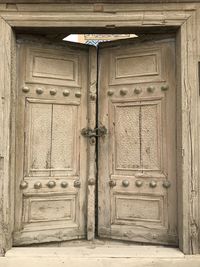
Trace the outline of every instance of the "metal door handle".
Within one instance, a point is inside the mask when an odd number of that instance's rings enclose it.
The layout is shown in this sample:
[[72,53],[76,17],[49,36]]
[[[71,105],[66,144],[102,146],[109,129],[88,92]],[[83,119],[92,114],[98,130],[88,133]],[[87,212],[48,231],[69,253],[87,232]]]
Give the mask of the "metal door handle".
[[89,138],[96,137],[102,137],[106,135],[107,134],[107,130],[105,126],[100,126],[100,127],[92,129],[90,128],[84,128],[81,130],[81,134],[85,137]]

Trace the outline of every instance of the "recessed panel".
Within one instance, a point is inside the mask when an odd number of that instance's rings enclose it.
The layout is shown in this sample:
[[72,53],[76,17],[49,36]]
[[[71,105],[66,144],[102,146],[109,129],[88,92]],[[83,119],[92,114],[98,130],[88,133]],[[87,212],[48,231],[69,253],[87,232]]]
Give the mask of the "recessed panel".
[[123,224],[136,222],[140,224],[140,222],[145,223],[151,223],[162,224],[164,215],[163,214],[164,197],[160,196],[150,195],[133,195],[135,194],[125,195],[117,194],[113,196],[114,198],[113,205],[114,203],[113,211],[114,209],[113,215],[113,219],[114,223],[118,223]]
[[69,60],[59,59],[52,58],[43,56],[44,57],[35,56],[34,58],[33,71],[33,76],[36,77],[56,78],[67,80],[74,80],[74,74],[75,70],[74,67],[74,62]]
[[139,117],[140,111],[140,106],[120,106],[115,108],[115,141],[116,169],[136,169],[140,167],[140,115]]
[[71,175],[76,173],[78,152],[76,148],[78,144],[77,136],[78,118],[78,105],[59,103],[61,104],[56,104],[48,100],[34,100],[29,99],[27,103],[27,108],[26,112],[27,116],[26,125],[27,128],[26,133],[26,138],[27,146],[25,158],[28,162],[26,176],[34,175],[35,176],[55,176],[59,175],[63,176],[69,174]]
[[140,76],[153,75],[158,74],[157,54],[146,54],[148,55],[134,56],[129,56],[117,57],[116,60],[116,78],[135,77]]
[[35,172],[39,173],[37,175],[48,176],[49,174],[50,165],[51,145],[51,122],[52,106],[51,104],[37,103],[27,103],[28,107],[26,111],[28,113],[27,116],[28,117],[26,122],[27,124],[26,137],[27,147],[26,152],[28,156],[28,174]]
[[159,100],[157,101],[154,100],[150,101],[146,101],[136,102],[121,104],[116,104],[114,107],[114,146],[115,166],[115,170],[139,170],[156,171],[161,170],[162,146],[162,134],[161,127],[162,129],[161,118],[161,101]]
[[153,170],[160,169],[161,160],[160,159],[161,146],[160,144],[162,136],[161,135],[161,131],[160,127],[161,122],[160,117],[160,110],[159,105],[144,105],[142,106],[141,107],[141,164],[143,169],[149,170]]
[[67,171],[73,171],[76,164],[76,147],[77,143],[76,136],[78,117],[77,118],[78,107],[71,105],[65,105],[53,104],[52,125],[52,142],[51,165],[51,169],[57,172]]
[[65,86],[72,86],[79,87],[81,78],[81,74],[79,70],[79,55],[74,53],[75,54],[69,54],[62,50],[62,53],[52,49],[47,49],[42,51],[38,48],[39,49],[31,49],[31,48],[27,50],[26,73],[26,82],[36,83],[49,84],[60,86],[58,85]]
[[37,222],[64,221],[74,221],[75,217],[75,197],[74,195],[72,196],[57,196],[45,197],[47,196],[40,197],[36,197],[38,196],[26,198],[24,200],[24,207],[23,214],[24,220],[26,223]]
[[137,53],[137,50],[126,50],[126,53],[121,54],[118,50],[117,54],[113,51],[111,54],[110,67],[110,85],[121,84],[128,84],[148,82],[158,81],[162,81],[161,64],[161,52],[159,49],[151,50],[147,49],[149,48],[144,48],[142,52]]

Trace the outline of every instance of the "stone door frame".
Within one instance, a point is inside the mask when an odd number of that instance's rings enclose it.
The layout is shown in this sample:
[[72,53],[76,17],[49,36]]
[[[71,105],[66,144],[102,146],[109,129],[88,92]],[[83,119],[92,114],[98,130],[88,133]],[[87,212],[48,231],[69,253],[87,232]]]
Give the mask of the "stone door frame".
[[[81,27],[86,29],[96,27],[102,28],[129,27],[139,28],[156,27],[176,27],[177,81],[177,152],[178,202],[179,240],[179,249],[186,254],[199,254],[199,206],[199,196],[198,177],[199,173],[198,140],[198,107],[199,103],[198,58],[198,47],[197,20],[200,4],[149,4],[147,9],[147,4],[79,4],[4,4],[0,4],[0,94],[1,98],[0,105],[0,206],[0,245],[2,254],[12,247],[12,235],[14,215],[14,181],[15,165],[14,160],[15,146],[14,142],[15,138],[15,108],[16,80],[15,71],[16,67],[15,52],[15,28],[26,28],[49,27],[54,28],[58,27],[75,28]],[[91,75],[89,83],[90,97],[89,103],[90,111],[90,126],[95,124],[95,109],[96,81],[95,70],[96,60],[95,51],[91,49],[90,63]],[[95,170],[94,165],[94,147],[90,146],[89,156],[90,166],[88,172],[88,179],[93,178]],[[88,213],[94,217],[94,206],[89,205],[94,198],[94,190],[88,184]],[[92,222],[88,221],[88,239],[93,239]]]

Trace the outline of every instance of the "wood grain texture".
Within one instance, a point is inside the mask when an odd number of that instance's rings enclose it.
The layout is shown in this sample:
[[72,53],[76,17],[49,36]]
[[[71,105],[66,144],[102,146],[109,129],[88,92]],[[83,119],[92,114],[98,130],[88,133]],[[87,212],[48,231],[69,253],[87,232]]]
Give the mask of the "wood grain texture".
[[[180,171],[178,175],[180,179],[179,188],[183,188],[182,193],[179,193],[179,202],[181,203],[179,207],[179,216],[180,247],[186,253],[194,253],[198,252],[197,246],[198,238],[197,234],[200,222],[198,217],[199,201],[199,190],[197,178],[199,172],[197,160],[197,128],[196,120],[197,109],[195,110],[197,99],[197,77],[196,68],[197,60],[200,54],[195,52],[197,42],[196,21],[191,17],[195,16],[195,11],[199,6],[198,0],[191,1],[183,0],[185,4],[180,1],[167,1],[176,3],[167,4],[163,0],[162,4],[149,4],[147,13],[147,7],[144,1],[137,0],[137,4],[132,5],[133,1],[125,6],[124,1],[116,5],[114,4],[104,5],[103,10],[108,13],[116,13],[108,23],[114,23],[118,20],[118,26],[142,26],[143,30],[147,26],[165,26],[169,24],[175,26],[179,25],[181,30],[179,30],[177,42],[177,56],[181,59],[177,68],[177,71],[181,77],[179,84],[180,93],[177,97],[181,100],[177,107],[180,107],[179,118],[180,123],[184,122],[184,127],[179,127],[180,132],[178,139],[180,142],[178,154]],[[59,2],[52,4],[30,4],[30,1],[23,0],[23,4],[14,5],[18,2],[15,0],[13,5],[2,3],[11,3],[12,0],[2,0],[0,5],[1,15],[5,17],[14,27],[18,25],[25,27],[28,26],[43,26],[43,20],[37,20],[39,10],[47,14],[45,26],[67,25],[79,27],[82,22],[78,20],[81,10],[87,13],[88,16],[97,9],[103,7],[94,7],[93,4],[76,5],[72,4],[63,4],[58,5]],[[0,41],[3,46],[1,46],[1,57],[6,61],[1,61],[2,68],[0,68],[2,89],[9,84],[10,80],[8,71],[6,75],[4,66],[8,66],[6,62],[10,61],[5,56],[4,50],[10,50],[10,42],[6,43],[5,39],[10,41],[11,31],[4,21],[1,21],[1,36],[5,36]],[[55,13],[63,11],[68,12],[76,13],[77,24],[64,21],[64,15],[60,15],[56,18],[61,21],[55,23]],[[132,20],[125,21],[123,16],[119,15],[120,11],[126,12],[130,10],[135,10],[140,16],[135,16]],[[102,22],[99,22],[94,19],[91,25],[89,20],[82,25],[86,27],[99,26],[106,26],[103,20],[103,16],[96,16],[101,18]],[[1,159],[1,166],[5,166],[4,155],[4,150]],[[188,126],[189,114],[194,118],[190,120],[192,127]],[[8,137],[9,127],[7,122],[5,131]],[[187,96],[191,89],[195,97]],[[148,14],[146,22],[143,20],[144,14]],[[5,120],[11,109],[8,108]],[[21,16],[27,12],[29,12],[28,16]],[[188,86],[191,80],[193,86]],[[184,80],[185,73],[189,73]],[[56,12],[52,15],[48,14],[51,12]],[[31,15],[36,15],[32,20]],[[8,80],[5,84],[5,76]],[[186,132],[182,135],[182,129]],[[3,141],[4,145],[8,140]],[[194,111],[190,108],[194,106]],[[192,175],[192,184],[190,181]],[[190,224],[190,218],[193,218]],[[191,168],[190,162],[193,163]],[[162,16],[165,12],[166,16]],[[12,136],[15,134],[13,130]],[[7,179],[4,183],[8,183]],[[9,151],[7,146],[6,151]],[[192,150],[190,144],[192,143]],[[190,237],[191,233],[193,237]]]
[[10,175],[10,151],[11,147],[10,138],[10,132],[11,98],[11,60],[12,56],[11,52],[12,42],[12,31],[9,25],[5,21],[0,18],[0,32],[1,36],[0,41],[0,55],[1,59],[0,74],[0,130],[0,190],[1,197],[0,206],[0,248],[2,253],[6,250],[11,247],[12,242],[11,235],[11,227],[12,223],[11,214],[11,207],[12,209],[10,190],[12,190]]
[[[15,200],[15,213],[14,244],[17,245],[77,239],[86,237],[86,192],[87,152],[87,144],[80,133],[82,128],[87,124],[88,69],[84,67],[88,65],[88,52],[82,44],[82,49],[64,44],[65,48],[53,43],[34,41],[36,40],[18,39],[18,73],[17,101],[16,118],[16,153]],[[71,81],[71,75],[68,80],[64,75],[72,66],[76,69],[72,72],[77,76],[81,87],[72,86]],[[36,71],[34,72],[35,62],[36,68],[42,76],[42,81],[37,79]],[[50,56],[52,63],[45,67],[43,59],[49,59]],[[32,51],[37,51],[35,61],[32,56]],[[75,181],[81,182],[79,187],[74,186]],[[21,183],[27,183],[27,187],[22,187]],[[66,57],[70,57],[70,61],[65,61]],[[54,82],[55,79],[59,80],[55,86]],[[64,80],[65,85],[58,83]],[[36,80],[31,80],[32,76],[36,77]],[[58,67],[57,60],[61,63]],[[61,59],[64,54],[63,61]]]
[[179,175],[179,182],[182,188],[182,197],[179,208],[180,214],[180,220],[182,223],[182,233],[180,236],[180,244],[182,247],[184,252],[194,254],[198,253],[199,249],[198,241],[199,239],[199,224],[198,226],[199,214],[198,202],[199,196],[199,183],[198,178],[199,174],[198,161],[199,150],[198,143],[198,107],[199,95],[197,74],[198,72],[197,56],[197,39],[196,16],[195,14],[181,27],[180,46],[181,56],[179,62],[179,67],[181,71],[180,75],[181,78],[179,86],[181,86],[181,115],[179,115],[182,122],[181,133],[178,135],[181,139],[181,148],[179,145],[179,150],[182,149],[181,179]]
[[[176,102],[175,63],[175,40],[166,38],[158,41],[145,41],[134,39],[128,45],[125,40],[100,45],[99,104],[99,122],[106,126],[109,134],[99,140],[99,235],[105,237],[133,241],[166,244],[177,244],[177,219],[178,215],[177,208],[176,169]],[[148,64],[143,69],[144,58],[149,56],[150,49],[153,56],[156,50],[160,55],[160,61],[152,56],[148,60]],[[158,70],[161,61],[162,70],[159,79],[154,74],[154,70]],[[127,62],[134,59],[136,67],[128,69]],[[168,189],[164,188],[163,184],[167,179],[172,184]],[[160,89],[166,84],[170,87],[166,92]],[[116,181],[116,186],[110,187],[110,180]],[[148,91],[149,86],[155,87],[152,93]],[[135,184],[138,180],[142,183],[140,187]],[[113,95],[109,96],[108,91],[113,91]],[[115,79],[117,80],[117,84],[111,82]],[[153,180],[156,187],[151,186]],[[150,79],[142,80],[143,76]],[[138,82],[137,74],[141,76]],[[128,75],[128,81],[123,77]],[[117,71],[118,67],[121,72]]]
[[[88,147],[89,145],[88,154],[88,184],[87,193],[88,191],[87,198],[87,239],[92,241],[95,237],[95,213],[96,191],[96,184],[97,186],[96,177],[97,173],[96,172],[96,142],[92,143],[91,140],[88,140]],[[89,50],[89,84],[88,107],[89,111],[88,122],[88,126],[92,129],[96,128],[96,104],[97,94],[96,90],[97,82],[97,49],[94,47],[90,47]],[[90,184],[90,181],[92,181],[92,184]]]
[[67,3],[72,4],[70,3],[78,4],[89,3],[93,4],[104,3],[111,3],[115,4],[122,3],[161,3],[195,3],[199,1],[197,0],[34,0],[36,1],[30,0],[1,0],[1,3],[10,3],[14,4],[21,3],[25,4],[28,3],[57,3],[55,4],[62,3]]

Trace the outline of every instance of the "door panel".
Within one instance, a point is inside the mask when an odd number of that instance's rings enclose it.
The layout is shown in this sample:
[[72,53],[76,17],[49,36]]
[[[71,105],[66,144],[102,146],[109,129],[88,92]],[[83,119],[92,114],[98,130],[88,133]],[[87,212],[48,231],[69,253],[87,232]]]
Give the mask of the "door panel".
[[86,237],[86,210],[87,145],[87,141],[80,136],[81,129],[87,126],[88,55],[88,46],[74,45],[68,43],[64,45],[53,45],[48,42],[20,41],[18,45],[18,80],[16,119],[16,183],[14,244],[16,245],[74,239]]
[[99,51],[99,125],[104,124],[108,130],[108,136],[99,139],[99,154],[98,213],[98,229],[100,237],[163,244],[177,244],[177,203],[176,180],[176,111],[175,107],[176,101],[175,70],[175,42],[172,38],[154,41],[141,41],[137,39],[130,41],[112,42],[101,45]]

